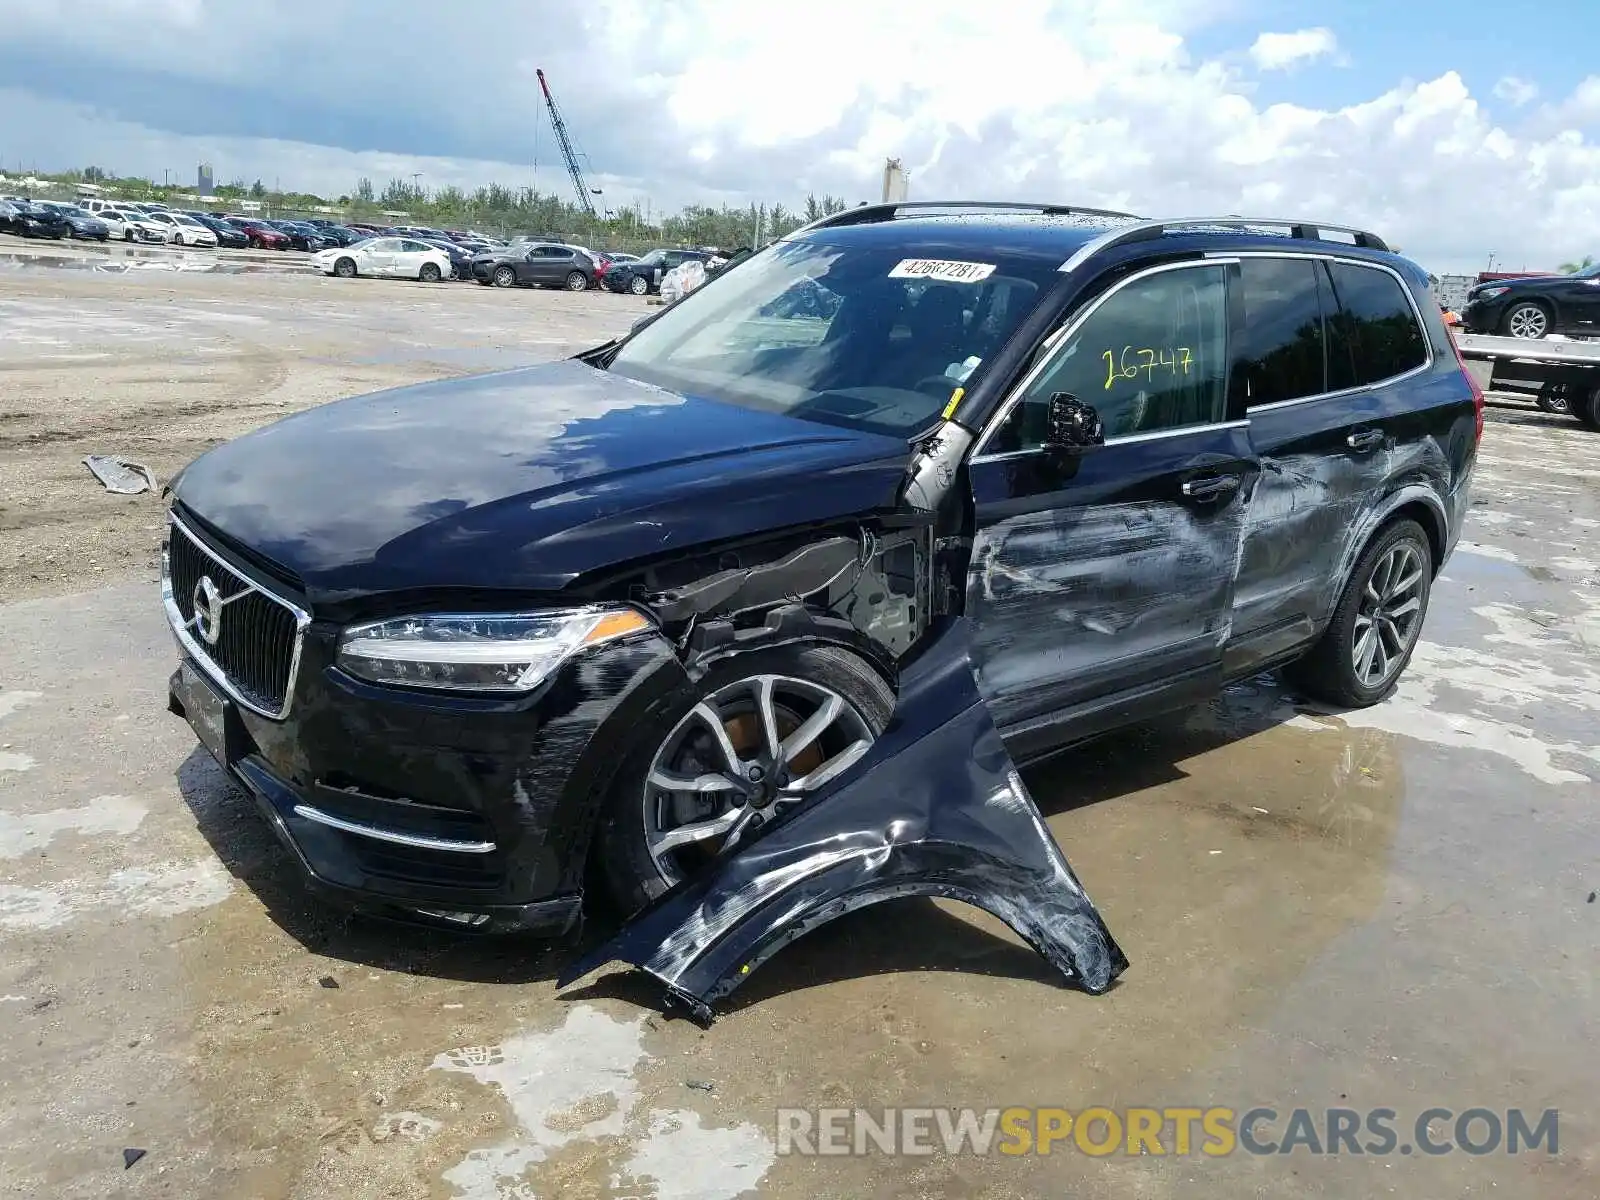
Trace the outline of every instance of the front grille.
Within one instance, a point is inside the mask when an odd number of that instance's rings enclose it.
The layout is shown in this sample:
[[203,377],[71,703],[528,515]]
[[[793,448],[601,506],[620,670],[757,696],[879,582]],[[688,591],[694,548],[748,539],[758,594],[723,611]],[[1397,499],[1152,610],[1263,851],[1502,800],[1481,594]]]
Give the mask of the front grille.
[[[202,545],[185,526],[173,518],[166,557],[169,615],[188,649],[237,700],[265,716],[281,717],[286,711],[305,620],[304,614],[267,592]],[[213,591],[216,598],[200,621],[196,621],[196,597]],[[209,579],[212,588],[204,588],[203,579]]]

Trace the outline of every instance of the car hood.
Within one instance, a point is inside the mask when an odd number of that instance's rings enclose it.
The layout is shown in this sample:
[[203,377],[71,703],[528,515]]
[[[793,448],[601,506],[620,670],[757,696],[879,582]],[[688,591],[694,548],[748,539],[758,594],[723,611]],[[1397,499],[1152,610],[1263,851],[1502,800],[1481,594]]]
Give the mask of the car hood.
[[1476,286],[1471,290],[1474,295],[1491,288],[1504,287],[1514,289],[1528,287],[1544,287],[1551,284],[1569,281],[1571,276],[1546,275],[1544,276],[1532,276],[1490,281]]
[[343,603],[383,592],[443,589],[557,591],[585,573],[708,543],[892,507],[909,458],[906,442],[673,393],[568,360],[533,368],[419,385],[345,400],[297,414],[205,453],[182,472],[173,485],[180,510],[296,577],[312,606]]

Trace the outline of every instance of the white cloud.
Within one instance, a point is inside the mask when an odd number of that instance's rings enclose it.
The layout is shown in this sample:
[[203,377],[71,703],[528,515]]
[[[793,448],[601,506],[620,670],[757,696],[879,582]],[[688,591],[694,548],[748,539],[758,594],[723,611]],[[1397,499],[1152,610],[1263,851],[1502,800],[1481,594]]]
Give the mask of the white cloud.
[[1528,104],[1538,96],[1540,90],[1536,84],[1515,76],[1504,76],[1494,85],[1493,94],[1498,98],[1518,107]]
[[[258,0],[171,0],[154,10],[127,0],[67,0],[24,7],[0,49],[0,167],[100,166],[189,179],[198,161],[213,161],[219,178],[259,179],[339,195],[366,174],[378,185],[422,171],[424,185],[530,184],[537,151],[539,187],[565,193],[568,181],[554,154],[533,71],[542,65],[609,204],[650,197],[656,211],[690,202],[798,201],[809,191],[874,198],[884,156],[903,159],[914,196],[1046,199],[1160,214],[1258,212],[1372,227],[1434,271],[1480,270],[1491,248],[1500,260],[1539,269],[1597,251],[1589,232],[1600,228],[1600,76],[1582,83],[1570,96],[1491,115],[1458,72],[1391,83],[1346,108],[1263,101],[1238,52],[1198,55],[1192,36],[1230,0],[1020,0],[975,11],[967,0],[917,0],[915,5],[814,0],[801,27],[788,9],[733,0],[545,0],[480,0],[473,22],[441,21],[422,0],[281,1],[273,21],[260,22]],[[1250,48],[1257,63],[1285,65],[1339,52],[1329,30],[1264,35]],[[486,40],[517,49],[500,70],[464,69],[484,61]],[[451,69],[415,70],[418,44]],[[808,41],[819,27],[851,30],[820,48]]]
[[1286,33],[1262,32],[1249,49],[1250,58],[1263,70],[1286,70],[1317,59],[1335,55],[1339,49],[1337,39],[1331,28],[1317,27]]

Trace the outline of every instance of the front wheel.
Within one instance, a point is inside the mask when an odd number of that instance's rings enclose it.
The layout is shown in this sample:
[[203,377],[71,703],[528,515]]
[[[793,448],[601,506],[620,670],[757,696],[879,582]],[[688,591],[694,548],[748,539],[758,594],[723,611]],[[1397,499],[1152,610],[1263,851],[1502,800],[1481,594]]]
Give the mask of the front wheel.
[[643,722],[610,790],[597,837],[600,872],[616,905],[630,914],[683,879],[707,869],[723,851],[750,841],[761,828],[860,761],[887,725],[894,706],[893,693],[882,677],[862,658],[837,646],[814,644],[757,650],[726,661],[706,674],[695,697]]
[[1536,405],[1544,411],[1558,415],[1568,415],[1572,413],[1573,407],[1569,394],[1569,385],[1558,383],[1544,385],[1535,400]]
[[1381,700],[1395,684],[1415,651],[1429,602],[1433,572],[1431,546],[1421,526],[1408,518],[1388,526],[1372,541],[1361,556],[1321,638],[1304,657],[1285,668],[1285,677],[1291,684],[1315,698],[1346,708],[1364,708]]
[[1551,330],[1551,322],[1550,315],[1542,305],[1531,302],[1515,305],[1508,311],[1504,320],[1504,327],[1507,333],[1514,338],[1535,340],[1544,338]]
[[644,296],[648,294],[649,288],[649,282],[645,277],[636,275],[630,279],[628,286],[629,292],[636,296]]
[[438,265],[429,261],[421,266],[418,277],[420,281],[431,283],[439,282],[442,274]]
[[514,286],[516,279],[515,271],[508,266],[501,266],[493,272],[493,285],[502,288],[508,288]]
[[581,292],[588,289],[588,278],[580,271],[571,271],[565,279],[565,289],[572,292]]
[[355,262],[351,257],[343,256],[336,261],[334,268],[334,274],[340,278],[354,278],[357,273],[357,267]]
[[183,236],[180,232],[179,234],[174,234],[172,238],[172,244],[180,247],[184,245],[184,240]]
[[130,229],[124,231],[124,240],[128,242],[132,242],[135,240],[133,231]]

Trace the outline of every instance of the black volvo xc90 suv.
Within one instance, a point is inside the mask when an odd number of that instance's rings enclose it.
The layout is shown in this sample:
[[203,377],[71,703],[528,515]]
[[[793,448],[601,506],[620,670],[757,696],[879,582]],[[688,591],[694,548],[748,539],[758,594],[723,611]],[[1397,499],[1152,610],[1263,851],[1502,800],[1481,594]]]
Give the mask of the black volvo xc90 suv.
[[170,702],[253,798],[318,890],[368,908],[481,928],[569,929],[591,868],[626,909],[646,902],[853,766],[883,733],[895,705],[897,672],[935,621],[960,618],[970,625],[977,686],[1019,763],[1152,713],[1200,701],[1231,680],[1281,666],[1303,691],[1347,707],[1380,701],[1414,651],[1434,579],[1458,539],[1482,425],[1482,397],[1461,365],[1421,270],[1363,231],[1244,219],[1151,221],[1100,211],[1021,205],[864,206],[820,221],[763,250],[617,339],[566,362],[355,397],[294,416],[205,453],[175,481],[162,589],[182,655]]

